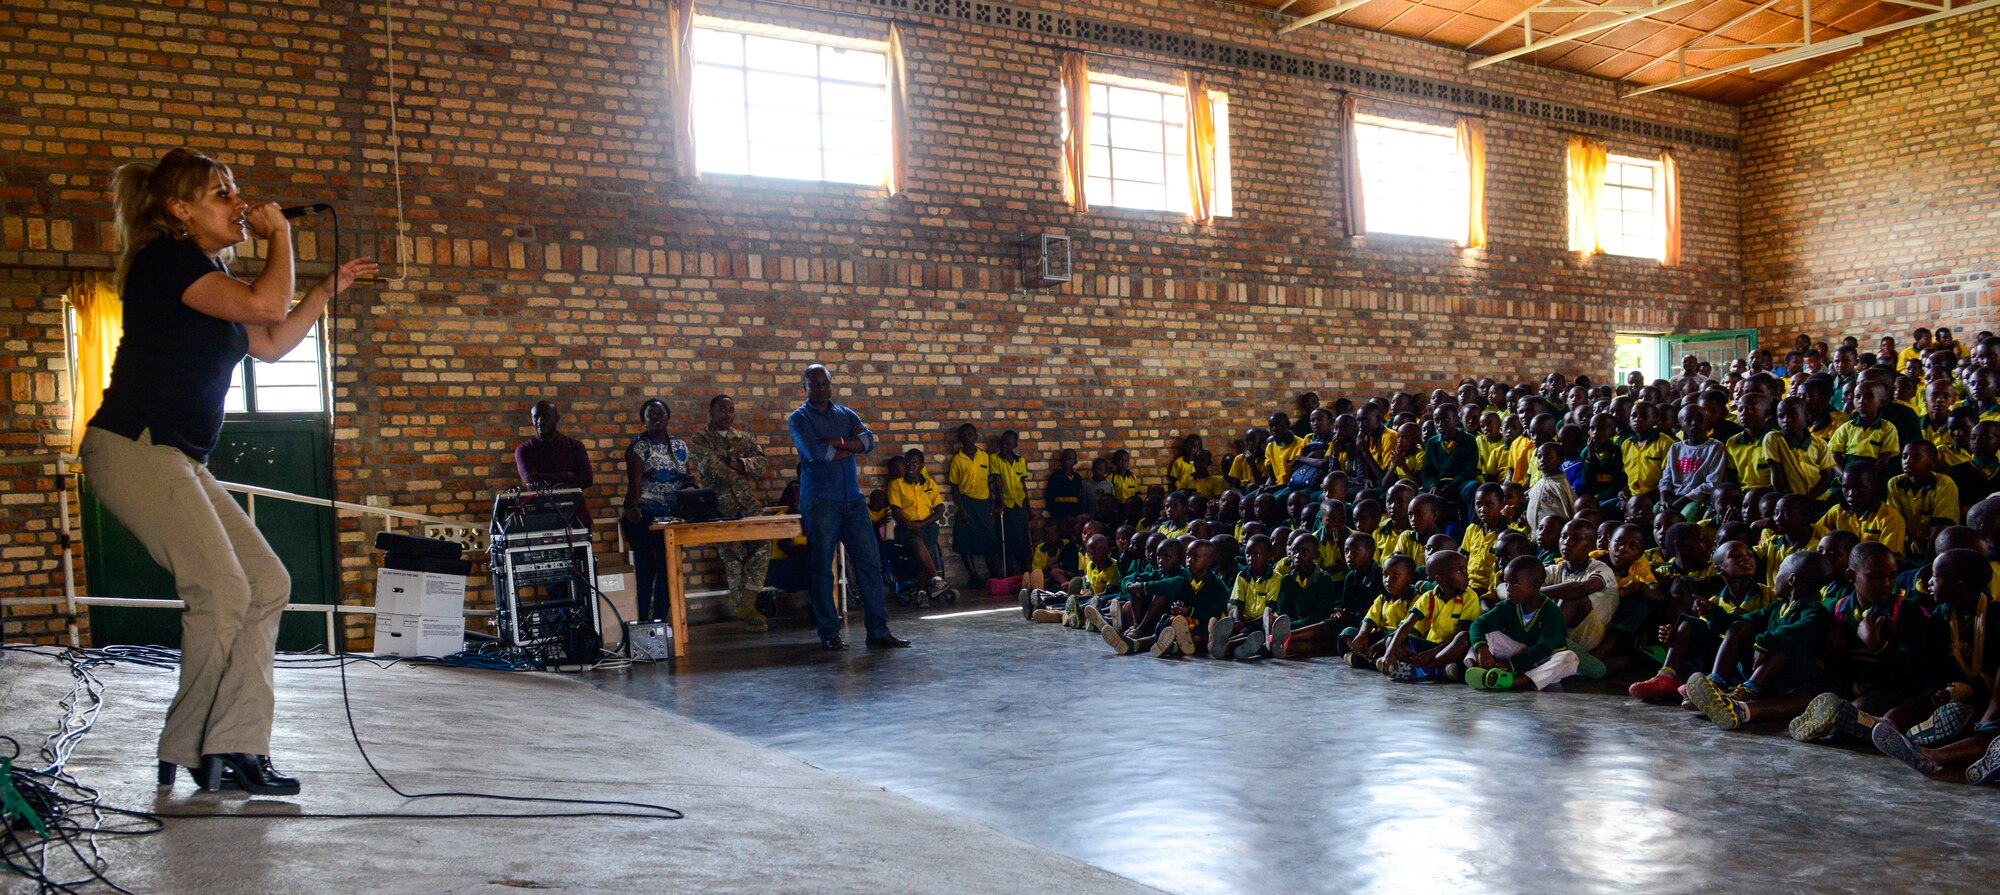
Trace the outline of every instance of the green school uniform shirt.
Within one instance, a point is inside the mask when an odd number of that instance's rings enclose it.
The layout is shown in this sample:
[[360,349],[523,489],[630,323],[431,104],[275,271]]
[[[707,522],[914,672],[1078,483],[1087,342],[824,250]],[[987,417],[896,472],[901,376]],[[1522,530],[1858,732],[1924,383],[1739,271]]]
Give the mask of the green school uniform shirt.
[[1296,571],[1287,573],[1281,578],[1277,600],[1277,612],[1289,617],[1294,628],[1325,621],[1339,605],[1339,593],[1337,583],[1324,570],[1315,568],[1309,576],[1301,576]]
[[1529,616],[1514,600],[1505,600],[1473,620],[1470,626],[1472,649],[1475,653],[1479,647],[1488,645],[1488,640],[1494,633],[1501,633],[1525,647],[1522,652],[1502,663],[1509,671],[1527,671],[1545,662],[1566,644],[1567,628],[1560,608],[1553,600],[1545,600],[1539,610]]

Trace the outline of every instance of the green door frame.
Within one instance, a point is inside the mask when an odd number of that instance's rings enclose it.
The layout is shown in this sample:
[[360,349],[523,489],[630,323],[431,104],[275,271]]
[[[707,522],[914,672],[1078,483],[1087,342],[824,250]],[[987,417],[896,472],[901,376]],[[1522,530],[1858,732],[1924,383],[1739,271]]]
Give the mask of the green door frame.
[[1735,329],[1729,330],[1665,335],[1661,337],[1659,363],[1668,378],[1672,378],[1679,369],[1680,359],[1691,346],[1697,350],[1711,343],[1731,342],[1742,348],[1742,354],[1746,359],[1758,349],[1758,331],[1753,329]]

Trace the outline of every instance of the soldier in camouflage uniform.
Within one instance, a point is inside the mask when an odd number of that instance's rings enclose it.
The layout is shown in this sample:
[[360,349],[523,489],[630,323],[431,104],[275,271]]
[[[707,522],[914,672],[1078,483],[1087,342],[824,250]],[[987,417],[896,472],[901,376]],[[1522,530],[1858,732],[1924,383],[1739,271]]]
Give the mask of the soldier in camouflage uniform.
[[[710,400],[708,425],[689,436],[690,464],[700,482],[715,491],[720,512],[727,516],[751,516],[761,514],[762,500],[756,487],[768,470],[765,454],[749,434],[733,428],[734,402],[728,395],[718,395]],[[756,596],[766,577],[770,548],[769,541],[723,543],[716,545],[725,568],[728,589],[734,604],[733,614],[755,633],[768,630],[767,620],[756,608]]]

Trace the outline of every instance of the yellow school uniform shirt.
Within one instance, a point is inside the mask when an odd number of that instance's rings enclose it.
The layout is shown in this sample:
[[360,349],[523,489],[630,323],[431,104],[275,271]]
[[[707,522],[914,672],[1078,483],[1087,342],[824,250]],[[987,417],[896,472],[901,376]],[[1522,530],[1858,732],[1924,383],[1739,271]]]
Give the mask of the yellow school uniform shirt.
[[998,476],[1001,491],[1000,495],[1002,507],[1007,510],[1025,506],[1027,495],[1025,484],[1027,476],[1025,458],[1017,456],[1010,461],[994,454],[991,459],[991,467]]
[[888,520],[891,509],[890,507],[884,507],[880,509],[873,509],[871,508],[869,512],[872,524],[879,525]]
[[1409,615],[1417,619],[1412,629],[1416,636],[1436,644],[1442,644],[1460,632],[1468,630],[1470,625],[1482,612],[1479,597],[1468,589],[1451,598],[1446,597],[1434,587],[1418,595],[1410,606]]
[[1857,459],[1875,460],[1887,456],[1894,456],[1902,449],[1895,427],[1878,417],[1872,425],[1865,425],[1857,415],[1839,426],[1828,441],[1828,447],[1835,455],[1844,455],[1849,463]]
[[1899,374],[1905,370],[1909,362],[1913,360],[1922,361],[1923,353],[1915,347],[1906,347],[1899,352],[1896,363],[1896,370]]
[[889,482],[887,493],[891,506],[899,510],[903,519],[911,523],[923,523],[941,506],[941,495],[937,483],[925,472],[921,472],[919,482],[911,483],[900,477]]
[[1756,488],[1768,488],[1771,483],[1769,459],[1764,450],[1762,435],[1754,436],[1747,430],[1726,440],[1724,444],[1725,451],[1732,465],[1737,483],[1745,490]]
[[948,467],[947,479],[958,495],[968,499],[981,500],[990,498],[990,482],[992,455],[982,449],[976,449],[970,457],[961,451],[953,451]]
[[1891,505],[1885,502],[1872,513],[1856,513],[1843,506],[1835,505],[1824,514],[1814,530],[1815,538],[1822,538],[1832,530],[1843,530],[1855,533],[1861,540],[1880,542],[1899,558],[1906,552],[1906,526],[1901,514]]
[[1618,576],[1617,585],[1621,592],[1633,584],[1657,585],[1657,579],[1649,562],[1643,557],[1634,563],[1625,571],[1621,573],[1611,566],[1607,551],[1591,551],[1592,558],[1604,562]]
[[1222,492],[1228,488],[1227,480],[1221,476],[1212,474],[1205,477],[1190,475],[1183,480],[1179,486],[1182,490],[1191,490],[1207,499],[1212,500],[1218,498]]
[[1115,557],[1101,566],[1097,565],[1087,553],[1080,560],[1081,572],[1092,595],[1102,595],[1118,590],[1119,582],[1119,573]]
[[1235,456],[1230,465],[1228,477],[1245,485],[1254,485],[1258,480],[1258,466],[1246,452]]
[[1656,431],[1649,440],[1640,440],[1637,435],[1623,436],[1618,440],[1628,482],[1628,491],[1635,495],[1646,494],[1656,492],[1663,473],[1665,460],[1668,450],[1677,439],[1666,433]]
[[1460,549],[1467,558],[1468,588],[1480,595],[1492,594],[1497,567],[1497,559],[1494,553],[1494,547],[1499,536],[1509,530],[1525,533],[1525,529],[1519,525],[1504,525],[1500,529],[1489,532],[1483,524],[1476,523],[1467,527],[1462,535]]
[[1972,455],[1968,448],[1960,446],[1949,430],[1948,426],[1931,427],[1925,412],[1919,408],[1920,424],[1920,437],[1935,447],[1939,457],[1938,464],[1939,468],[1947,469],[1970,460]]
[[1280,445],[1275,438],[1265,444],[1265,460],[1273,481],[1280,483],[1285,482],[1289,475],[1293,461],[1301,454],[1307,442],[1302,438],[1293,436],[1287,444]]
[[1534,480],[1539,479],[1539,470],[1531,463],[1534,447],[1533,440],[1525,436],[1519,436],[1508,448],[1507,469],[1509,480],[1523,484],[1532,484]]
[[1745,593],[1733,594],[1726,586],[1711,599],[1722,610],[1731,614],[1740,615],[1751,613],[1769,606],[1777,600],[1775,593],[1771,587],[1761,583],[1756,583]]
[[1058,545],[1053,548],[1045,542],[1040,542],[1035,545],[1031,554],[1031,570],[1046,571],[1054,567],[1057,556],[1069,547],[1067,543]]
[[1140,489],[1140,484],[1137,476],[1131,473],[1123,473],[1113,472],[1108,475],[1108,480],[1111,484],[1111,492],[1115,499],[1122,502],[1139,493]]
[[1815,549],[1816,541],[1809,536],[1796,541],[1771,529],[1765,529],[1761,534],[1760,540],[1752,549],[1762,565],[1764,583],[1774,586],[1777,573],[1784,560],[1792,555]]
[[1476,452],[1478,457],[1478,470],[1483,481],[1498,482],[1503,480],[1508,456],[1506,439],[1504,437],[1489,439],[1484,434],[1475,435]]
[[1246,619],[1261,617],[1266,606],[1276,600],[1284,575],[1275,568],[1260,579],[1247,570],[1238,574],[1229,601],[1243,605],[1242,617]]
[[1809,424],[1812,432],[1817,437],[1830,440],[1835,432],[1848,421],[1849,416],[1846,412],[1838,410],[1829,410],[1827,419],[1816,425]]
[[1194,470],[1190,461],[1183,457],[1176,457],[1168,464],[1167,473],[1167,480],[1175,490],[1187,490],[1188,486],[1182,484],[1183,480],[1193,476]]
[[[1896,509],[1910,530],[1908,534],[1918,538],[1924,536],[1930,519],[1944,519],[1954,525],[1963,520],[1955,481],[1945,475],[1933,473],[1932,483],[1919,487],[1906,475],[1896,475],[1889,480],[1887,488],[1887,503]],[[1919,549],[1920,553],[1928,553],[1928,549]],[[1919,544],[1919,548],[1928,546]]]
[[1789,492],[1815,497],[1824,492],[1816,492],[1812,490],[1823,474],[1832,470],[1834,463],[1831,450],[1823,439],[1808,433],[1803,444],[1795,444],[1778,429],[1766,433],[1763,444],[1770,468],[1783,470]]
[[1412,528],[1395,532],[1378,531],[1375,537],[1377,542],[1376,561],[1378,566],[1384,566],[1389,558],[1398,555],[1407,556],[1420,567],[1425,564],[1425,557],[1422,541]]
[[1414,593],[1407,593],[1400,597],[1395,597],[1385,593],[1376,597],[1364,618],[1375,626],[1376,631],[1388,632],[1396,629],[1410,613],[1415,597]]
[[1154,530],[1157,534],[1170,539],[1177,539],[1187,534],[1190,526],[1186,523],[1177,524],[1163,519],[1157,525]]

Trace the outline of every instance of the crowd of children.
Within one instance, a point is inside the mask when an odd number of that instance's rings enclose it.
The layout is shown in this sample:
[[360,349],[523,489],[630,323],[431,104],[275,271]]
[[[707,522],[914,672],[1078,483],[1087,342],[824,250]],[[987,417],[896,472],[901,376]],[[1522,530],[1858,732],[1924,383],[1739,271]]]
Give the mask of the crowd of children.
[[[1689,356],[1674,379],[1603,384],[1552,372],[1536,387],[1483,379],[1429,392],[1324,402],[1313,393],[1243,434],[1219,460],[1192,433],[1174,445],[1160,482],[1145,481],[1124,449],[1091,461],[1086,476],[1073,449],[1052,458],[1039,519],[1029,519],[1027,470],[1010,431],[990,453],[967,423],[949,464],[953,543],[975,583],[1020,573],[1023,616],[1096,633],[1116,652],[1251,661],[1330,656],[1401,682],[1460,681],[1480,690],[1557,689],[1565,679],[1624,675],[1632,698],[1695,710],[1723,729],[1779,721],[1802,743],[1859,737],[1927,775],[1962,766],[1975,783],[2000,779],[2000,644],[1987,641],[1998,623],[2000,492],[2000,341],[1984,331],[1964,346],[1946,330],[1918,330],[1909,349],[1885,336],[1872,353],[1850,337],[1832,348],[1801,335],[1780,366],[1766,350],[1717,372]],[[945,500],[915,451],[901,460],[887,494],[889,529],[920,553],[936,544],[935,514]]]

